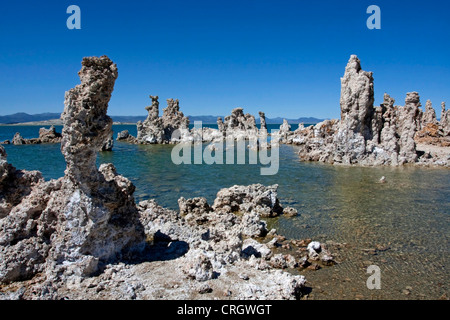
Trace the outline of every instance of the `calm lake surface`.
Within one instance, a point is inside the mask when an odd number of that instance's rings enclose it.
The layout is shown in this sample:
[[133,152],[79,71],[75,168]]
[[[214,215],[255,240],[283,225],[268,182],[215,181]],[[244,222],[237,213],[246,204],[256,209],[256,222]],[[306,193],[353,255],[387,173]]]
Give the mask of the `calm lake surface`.
[[[300,162],[297,155],[296,147],[280,145],[280,159],[278,175],[270,176],[260,176],[260,165],[174,165],[171,160],[172,145],[137,146],[115,141],[113,152],[99,152],[98,163],[113,163],[119,173],[130,179],[136,186],[136,201],[154,198],[160,205],[177,210],[177,199],[182,196],[186,198],[204,196],[211,205],[220,188],[258,183],[267,185],[278,184],[279,198],[283,206],[292,206],[298,210],[299,216],[292,218],[279,217],[268,222],[287,238],[296,239],[311,238],[318,241],[344,244],[337,255],[339,264],[316,271],[302,270],[312,288],[309,298],[317,299],[437,299],[449,296],[449,274],[450,176],[450,169],[405,167],[401,168],[380,167],[376,168],[346,167]],[[52,145],[31,145],[19,146],[5,145],[9,162],[19,169],[40,170],[46,179],[58,178],[64,175],[65,163],[58,144]],[[15,132],[20,132],[24,138],[33,138],[38,136],[39,127],[0,126],[0,141],[12,138]],[[370,264],[381,268],[381,290],[369,290],[365,283],[370,275],[365,272]],[[136,135],[136,126],[114,126],[115,136],[120,130],[128,129],[132,135]],[[387,184],[377,183],[381,176],[386,176]],[[375,254],[369,249],[384,248]],[[56,127],[57,131],[61,133],[61,127]]]

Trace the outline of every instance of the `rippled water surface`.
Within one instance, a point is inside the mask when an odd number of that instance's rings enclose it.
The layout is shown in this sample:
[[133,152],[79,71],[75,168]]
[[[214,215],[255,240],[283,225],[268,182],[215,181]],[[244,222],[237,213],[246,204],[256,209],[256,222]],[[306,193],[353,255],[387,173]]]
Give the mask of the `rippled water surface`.
[[[278,229],[279,233],[295,239],[311,238],[323,242],[340,243],[342,248],[336,254],[339,264],[316,271],[302,270],[312,288],[309,298],[322,299],[435,299],[449,296],[449,256],[450,170],[437,168],[374,168],[346,167],[300,162],[293,146],[280,146],[280,165],[278,174],[273,176],[260,176],[260,165],[176,165],[171,162],[172,145],[139,146],[115,142],[114,151],[99,153],[98,163],[113,162],[119,173],[129,178],[136,186],[136,200],[155,198],[159,204],[177,210],[177,199],[182,196],[186,198],[204,196],[212,203],[219,189],[237,184],[246,185],[256,183],[279,185],[279,198],[284,206],[294,206],[299,212],[299,216],[292,218],[281,217],[270,221],[270,225]],[[42,171],[46,179],[57,178],[63,175],[65,164],[58,145],[38,145],[16,146],[7,145],[8,161],[18,168]],[[366,286],[368,265],[378,265],[381,270],[381,290],[369,290]],[[25,138],[37,137],[38,128],[0,127],[0,140],[11,139],[15,131],[20,131]],[[136,126],[114,126],[115,133],[126,128],[135,136]],[[385,176],[388,182],[384,184],[377,183],[381,176]]]

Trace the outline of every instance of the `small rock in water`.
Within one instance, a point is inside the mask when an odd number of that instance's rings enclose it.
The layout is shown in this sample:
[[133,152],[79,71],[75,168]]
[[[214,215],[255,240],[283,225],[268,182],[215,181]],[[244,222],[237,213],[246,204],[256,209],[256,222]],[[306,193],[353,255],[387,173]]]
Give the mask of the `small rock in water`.
[[320,242],[314,241],[312,242],[310,242],[307,247],[308,250],[313,250],[317,252],[320,252],[321,248],[321,246]]
[[322,263],[327,266],[331,266],[335,264],[335,262],[332,256],[327,255],[323,255],[321,258]]
[[299,264],[302,268],[307,268],[310,264],[309,260],[308,262],[308,258],[309,257],[305,256],[304,257],[300,259]]
[[293,217],[298,215],[298,211],[294,208],[290,207],[287,207],[283,209],[283,214],[288,217]]
[[410,291],[405,289],[401,291],[403,292],[402,293],[405,295],[410,295]]
[[270,242],[267,243],[267,247],[272,248],[276,248],[278,244],[277,240],[278,242],[278,239],[277,238],[273,238]]
[[213,291],[211,287],[208,284],[204,283],[206,284],[202,284],[198,289],[198,293],[203,294],[209,293]]
[[232,292],[230,290],[226,290],[223,292],[223,296],[226,297],[228,297],[232,295]]

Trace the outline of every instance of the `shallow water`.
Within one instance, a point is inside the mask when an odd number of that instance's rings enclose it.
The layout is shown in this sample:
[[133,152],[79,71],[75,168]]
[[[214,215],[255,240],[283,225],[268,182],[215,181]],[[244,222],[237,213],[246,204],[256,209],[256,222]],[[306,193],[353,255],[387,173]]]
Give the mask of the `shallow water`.
[[[260,176],[260,165],[174,165],[170,157],[172,146],[168,145],[139,146],[115,141],[114,152],[99,153],[98,163],[113,162],[119,173],[129,178],[136,186],[136,200],[152,198],[165,207],[177,209],[177,199],[182,196],[186,198],[204,196],[211,205],[217,192],[222,188],[238,184],[246,185],[256,183],[279,185],[279,197],[283,206],[291,206],[299,210],[299,216],[292,218],[281,217],[270,221],[270,225],[291,239],[311,238],[323,242],[330,241],[345,245],[336,253],[339,264],[316,271],[302,270],[312,288],[308,298],[326,299],[437,299],[443,296],[449,297],[449,258],[450,170],[438,168],[416,168],[412,167],[396,168],[382,167],[378,168],[346,167],[300,162],[295,147],[281,145],[280,150],[280,165],[278,174],[273,176]],[[18,168],[41,171],[46,179],[57,178],[64,174],[65,164],[58,145],[35,145],[17,146],[5,145],[8,161]],[[381,290],[370,290],[366,287],[367,265],[378,265],[381,270]],[[25,138],[37,137],[38,128],[0,127],[0,140],[11,139],[16,131],[20,131]],[[114,126],[115,133],[127,128],[135,136],[135,126]],[[386,176],[387,184],[377,183],[381,176]],[[375,252],[366,249],[373,249],[377,247],[383,249]]]

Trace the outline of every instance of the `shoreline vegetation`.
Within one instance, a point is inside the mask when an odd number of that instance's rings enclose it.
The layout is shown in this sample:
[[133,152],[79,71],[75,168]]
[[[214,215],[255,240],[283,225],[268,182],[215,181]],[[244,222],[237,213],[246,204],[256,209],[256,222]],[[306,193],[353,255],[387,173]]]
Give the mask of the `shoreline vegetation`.
[[[302,299],[309,291],[303,271],[331,268],[337,263],[333,252],[346,248],[342,243],[321,243],[312,239],[289,239],[268,228],[269,220],[283,215],[288,219],[298,214],[295,208],[282,206],[278,194],[278,185],[236,185],[219,190],[212,204],[203,197],[178,199],[179,211],[163,208],[151,199],[135,202],[135,187],[129,179],[119,174],[112,163],[96,166],[97,151],[113,147],[112,120],[106,113],[118,74],[117,66],[107,56],[83,58],[79,85],[66,92],[62,116],[62,133],[57,133],[54,127],[40,131],[39,139],[24,139],[17,133],[11,144],[46,143],[59,143],[67,165],[64,176],[56,180],[45,181],[40,172],[16,169],[8,163],[5,149],[0,145],[0,299],[283,299]],[[294,132],[286,119],[273,135],[283,144],[298,145],[300,159],[334,164],[389,165],[421,164],[448,167],[450,163],[449,143],[450,113],[443,102],[441,121],[437,121],[428,102],[425,112],[421,112],[418,93],[408,93],[404,107],[394,106],[394,100],[387,95],[382,106],[373,108],[373,74],[363,71],[357,56],[351,56],[342,79],[341,120],[327,120],[306,129],[301,122]],[[234,108],[229,116],[217,119],[217,128],[189,128],[189,119],[181,112],[178,100],[169,99],[160,118],[158,96],[150,96],[153,105],[146,107],[149,116],[137,125],[137,138],[121,131],[116,139],[136,144],[170,144],[195,141],[193,137],[200,132],[201,142],[219,143],[227,137],[247,140],[268,135],[264,112],[260,112],[260,128],[253,115],[244,113],[242,108]],[[432,149],[418,152],[415,140],[444,149],[443,154]],[[257,145],[258,150],[271,148],[267,145]]]

